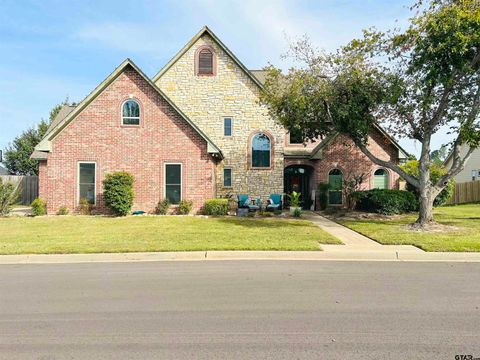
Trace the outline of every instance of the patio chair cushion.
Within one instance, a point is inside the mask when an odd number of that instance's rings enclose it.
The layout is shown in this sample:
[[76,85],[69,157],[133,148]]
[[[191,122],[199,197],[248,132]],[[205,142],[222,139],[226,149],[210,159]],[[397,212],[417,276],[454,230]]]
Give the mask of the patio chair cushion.
[[240,207],[248,207],[250,200],[248,195],[238,195],[239,208]]
[[280,206],[280,204],[269,204],[268,206],[267,204],[267,209],[278,209]]
[[274,203],[272,204],[280,205],[282,197],[282,195],[278,194],[271,194],[270,196],[270,200]]

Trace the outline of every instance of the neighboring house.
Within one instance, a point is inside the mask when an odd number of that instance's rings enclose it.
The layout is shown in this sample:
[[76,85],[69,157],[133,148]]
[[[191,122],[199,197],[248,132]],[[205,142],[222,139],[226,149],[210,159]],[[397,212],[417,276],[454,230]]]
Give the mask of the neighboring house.
[[[454,178],[455,182],[460,183],[473,181],[480,180],[480,148],[475,149],[470,158],[466,164],[464,169],[458,174]],[[445,161],[444,164],[447,169],[450,169],[453,161],[452,156],[451,152]],[[466,156],[468,149],[468,145],[464,144],[461,149],[460,154],[461,157]]]
[[[265,72],[248,70],[224,44],[205,26],[151,81],[129,58],[125,61],[87,97],[75,107],[65,106],[53,122],[46,136],[36,148],[32,157],[40,161],[40,196],[46,200],[49,212],[55,212],[62,204],[74,210],[82,197],[95,204],[99,212],[106,212],[102,196],[102,181],[107,173],[115,171],[128,171],[135,176],[135,199],[134,208],[152,212],[160,198],[168,198],[175,204],[181,199],[193,200],[195,209],[199,209],[206,199],[233,194],[247,194],[254,198],[260,197],[265,200],[271,193],[288,193],[294,190],[301,191],[308,207],[311,193],[321,181],[341,185],[343,179],[363,172],[368,178],[363,188],[398,188],[398,175],[375,165],[344,135],[332,134],[324,139],[303,145],[297,134],[290,135],[276,120],[271,118],[258,100],[263,87]],[[379,127],[374,129],[369,139],[369,148],[376,155],[384,159],[399,162],[408,156],[394,140]],[[331,190],[330,203],[341,205],[343,201],[341,189]]]
[[9,175],[9,174],[8,170],[1,165],[0,166],[0,175]]

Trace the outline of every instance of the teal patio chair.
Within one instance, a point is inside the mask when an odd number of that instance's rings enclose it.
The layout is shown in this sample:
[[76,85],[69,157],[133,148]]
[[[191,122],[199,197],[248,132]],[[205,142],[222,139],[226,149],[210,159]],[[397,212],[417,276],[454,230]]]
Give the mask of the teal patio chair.
[[283,206],[283,195],[279,194],[271,194],[269,198],[270,201],[269,202],[266,207],[267,212],[268,211],[271,211],[282,210]]
[[237,196],[238,200],[238,208],[248,208],[250,212],[251,211],[257,211],[261,209],[261,199],[259,198],[257,199],[255,204],[252,204],[250,199],[248,195],[244,194],[242,194]]

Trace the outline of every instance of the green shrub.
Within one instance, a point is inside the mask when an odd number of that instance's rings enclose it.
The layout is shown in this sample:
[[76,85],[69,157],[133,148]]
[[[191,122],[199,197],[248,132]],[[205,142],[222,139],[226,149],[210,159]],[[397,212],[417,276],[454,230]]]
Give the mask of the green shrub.
[[84,215],[90,215],[92,210],[93,206],[89,201],[88,199],[84,198],[80,198],[79,204],[77,209],[79,214]]
[[46,205],[45,201],[40,198],[37,198],[31,203],[32,213],[33,216],[41,216],[46,215]]
[[181,200],[179,204],[177,209],[177,213],[180,215],[188,215],[191,211],[193,207],[193,202],[190,200]]
[[361,211],[372,212],[388,215],[405,213],[418,210],[418,201],[415,196],[415,195],[408,191],[395,190],[391,189],[372,189],[374,190],[362,191],[358,191],[352,194],[356,202],[356,209]]
[[228,199],[210,199],[205,202],[203,209],[203,213],[206,215],[221,216],[227,215],[228,211]]
[[[455,184],[454,179],[451,179],[446,186],[434,200],[434,206],[439,206],[444,204],[450,199],[453,194],[455,188]],[[430,179],[432,183],[436,183],[442,176],[446,174],[447,171],[448,170],[435,164],[430,164]],[[403,170],[404,170],[410,175],[417,177],[419,176],[419,162],[416,160],[409,160],[406,164],[402,165]],[[406,190],[412,192],[419,199],[419,193],[417,189],[413,186],[407,182],[406,186]]]
[[155,209],[155,214],[160,215],[165,215],[167,214],[171,204],[169,200],[168,199],[164,199],[159,201]]
[[18,198],[19,194],[18,187],[13,184],[14,183],[8,181],[4,182],[2,178],[0,178],[0,216],[8,215],[10,211],[12,206]]
[[327,183],[319,183],[318,187],[319,195],[319,204],[320,210],[324,210],[327,208],[328,204],[328,191],[330,187],[331,186]]
[[300,217],[301,217],[302,212],[300,208],[296,208],[293,213],[293,217],[299,218]]
[[116,172],[111,174],[107,174],[105,180],[103,181],[104,193],[103,193],[106,206],[117,216],[124,216],[130,213],[133,204],[134,194],[133,189],[134,177],[130,174],[126,172]]
[[57,212],[56,214],[59,215],[68,215],[69,213],[69,209],[65,206],[61,206]]

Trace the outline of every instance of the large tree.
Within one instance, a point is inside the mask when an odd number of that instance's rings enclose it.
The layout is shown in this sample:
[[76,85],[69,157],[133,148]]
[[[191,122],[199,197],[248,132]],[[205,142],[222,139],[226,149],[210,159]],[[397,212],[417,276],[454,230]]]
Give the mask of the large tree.
[[[365,31],[363,39],[357,39],[333,54],[316,51],[305,37],[291,45],[291,53],[300,65],[283,74],[279,69],[270,66],[262,99],[272,115],[279,119],[288,129],[302,131],[306,139],[314,139],[334,131],[347,134],[372,162],[395,171],[418,191],[420,204],[417,225],[423,228],[433,221],[432,209],[434,200],[452,178],[462,170],[474,149],[480,146],[479,110],[480,106],[480,8],[476,0],[433,0],[426,4],[418,1],[412,8],[415,13],[405,31],[394,30],[384,33],[372,29]],[[397,163],[378,158],[368,148],[368,133],[379,123],[397,136],[418,140],[421,145],[418,176],[413,176],[404,171]],[[430,173],[432,136],[443,126],[450,127],[455,135],[452,145],[452,166],[436,183],[431,181]],[[468,149],[466,155],[462,155],[460,149],[465,145]]]
[[38,175],[38,161],[30,159],[35,147],[43,138],[51,122],[59,112],[63,105],[68,104],[68,97],[64,102],[53,107],[49,114],[49,120],[42,119],[37,126],[28,129],[14,139],[12,143],[7,147],[4,153],[5,158],[4,163],[7,169],[11,174],[20,175]]

